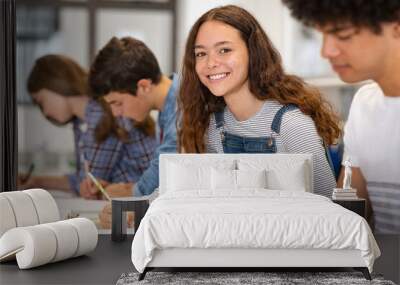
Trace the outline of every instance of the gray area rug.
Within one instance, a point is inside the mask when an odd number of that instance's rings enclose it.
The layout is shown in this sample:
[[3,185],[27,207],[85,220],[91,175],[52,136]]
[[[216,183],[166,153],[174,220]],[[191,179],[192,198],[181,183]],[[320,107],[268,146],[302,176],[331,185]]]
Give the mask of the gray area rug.
[[148,272],[144,280],[138,281],[139,273],[132,273],[122,274],[116,285],[128,285],[139,284],[137,285],[154,284],[160,285],[167,284],[177,285],[192,284],[211,284],[215,285],[220,284],[224,285],[241,284],[264,284],[279,285],[316,284],[338,285],[353,284],[396,285],[391,281],[384,280],[382,276],[378,275],[372,275],[373,281],[366,280],[361,272]]

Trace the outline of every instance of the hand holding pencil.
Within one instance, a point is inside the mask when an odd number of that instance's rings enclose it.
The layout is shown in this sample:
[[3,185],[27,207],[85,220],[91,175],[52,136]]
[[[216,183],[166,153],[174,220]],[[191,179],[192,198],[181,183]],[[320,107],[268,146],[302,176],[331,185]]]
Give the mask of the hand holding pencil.
[[[81,181],[80,186],[80,195],[82,198],[94,200],[101,199],[101,191],[95,184],[89,176],[87,174],[86,178]],[[100,183],[104,190],[106,187],[109,183],[106,181],[99,178],[95,179]]]
[[80,183],[80,194],[83,198],[88,199],[101,199],[97,194],[102,194],[106,197],[107,194],[110,198],[117,197],[128,197],[133,195],[133,183],[118,183],[110,184],[106,181],[95,177],[91,172],[87,172],[86,178]]
[[[99,191],[92,180],[88,175],[90,171],[89,164],[85,157],[84,153],[85,152],[81,150],[80,157],[80,163],[82,163],[82,170],[83,168],[85,174],[85,178],[80,182],[79,188],[80,196],[86,199],[89,199],[94,200],[99,199],[98,194]],[[82,148],[81,141],[80,143],[80,148]]]
[[111,201],[111,199],[107,192],[106,191],[103,187],[101,183],[89,172],[88,171],[88,176],[92,181],[95,185],[101,192],[108,201]]

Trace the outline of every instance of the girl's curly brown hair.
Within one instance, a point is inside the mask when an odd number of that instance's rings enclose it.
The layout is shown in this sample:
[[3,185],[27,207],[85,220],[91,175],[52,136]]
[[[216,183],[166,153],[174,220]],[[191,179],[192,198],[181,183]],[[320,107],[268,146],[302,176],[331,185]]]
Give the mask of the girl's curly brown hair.
[[339,119],[328,102],[324,100],[318,90],[308,85],[298,77],[291,75],[285,74],[279,54],[256,19],[247,11],[237,6],[228,5],[212,9],[205,13],[196,21],[189,34],[186,45],[182,69],[182,77],[178,101],[180,124],[178,132],[179,148],[188,153],[205,153],[205,134],[209,125],[210,115],[215,112],[223,110],[225,103],[223,98],[215,96],[201,83],[195,71],[195,59],[194,46],[198,31],[202,24],[208,21],[218,21],[228,25],[238,30],[249,51],[249,65],[248,69],[249,89],[260,100],[275,100],[284,105],[293,104],[297,105],[304,114],[308,115],[314,120],[319,134],[326,144],[333,144],[342,133],[338,125]]

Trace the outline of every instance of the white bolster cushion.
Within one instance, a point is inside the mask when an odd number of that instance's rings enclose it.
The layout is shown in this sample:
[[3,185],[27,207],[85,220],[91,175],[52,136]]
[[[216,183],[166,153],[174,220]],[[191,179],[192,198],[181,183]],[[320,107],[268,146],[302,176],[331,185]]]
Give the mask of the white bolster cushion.
[[85,218],[76,218],[71,220],[59,221],[54,223],[23,227],[14,228],[6,232],[0,239],[0,261],[8,260],[16,257],[18,265],[20,269],[27,269],[42,265],[50,262],[54,262],[88,253],[96,247],[98,238],[98,234],[97,229],[93,222]]
[[28,189],[30,190],[4,192],[0,193],[0,237],[8,230],[15,227],[22,227],[58,221],[60,218],[58,207],[54,199],[48,191],[41,189]]
[[95,225],[91,220],[84,218],[75,218],[73,219],[65,220],[66,223],[69,223],[74,226],[78,234],[78,247],[74,256],[74,257],[82,255],[94,250],[97,244],[98,240],[98,231]]
[[60,216],[57,204],[52,196],[48,191],[41,189],[28,189],[28,190],[21,191],[29,195],[33,202],[39,219],[39,224],[54,222],[60,220]]
[[6,232],[0,239],[0,260],[6,259],[7,260],[12,259],[16,255],[17,262],[20,269],[26,269],[42,265],[50,262],[53,258],[56,252],[57,245],[56,238],[53,232],[49,228],[39,225],[34,226],[14,228]]
[[16,227],[16,221],[13,210],[10,203],[7,198],[4,197],[0,195],[0,237],[8,230]]
[[39,223],[38,217],[33,201],[30,196],[22,191],[14,191],[10,192],[4,192],[0,194],[9,201],[14,213],[17,227],[21,227],[35,225]]
[[61,222],[49,223],[42,225],[48,228],[53,231],[56,238],[57,243],[56,252],[51,262],[56,262],[62,260],[67,259],[74,256],[78,248],[78,240],[79,240],[77,231],[76,231],[75,227],[70,224],[71,223]]

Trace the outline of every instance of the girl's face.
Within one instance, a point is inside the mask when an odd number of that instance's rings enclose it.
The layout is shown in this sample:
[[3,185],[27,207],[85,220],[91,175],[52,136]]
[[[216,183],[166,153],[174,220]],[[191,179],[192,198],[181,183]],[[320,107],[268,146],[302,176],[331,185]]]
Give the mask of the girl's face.
[[244,91],[248,92],[248,69],[249,59],[248,50],[246,44],[242,39],[238,30],[228,25],[218,21],[207,21],[201,25],[196,38],[194,51],[195,55],[195,66],[196,72],[201,82],[216,96],[228,96],[239,93]]
[[61,95],[47,89],[42,89],[37,92],[31,94],[33,99],[39,106],[42,112],[46,118],[53,122],[60,124],[65,124],[69,122],[73,117],[73,115],[67,101],[67,97]]

